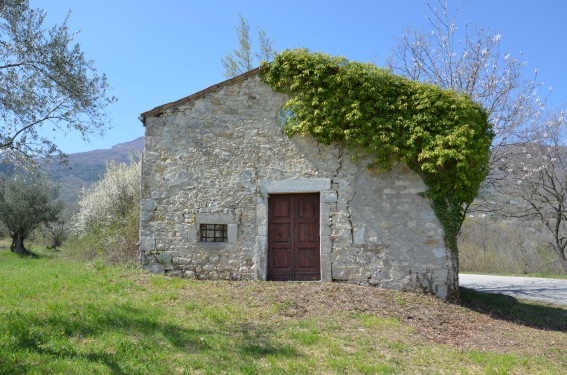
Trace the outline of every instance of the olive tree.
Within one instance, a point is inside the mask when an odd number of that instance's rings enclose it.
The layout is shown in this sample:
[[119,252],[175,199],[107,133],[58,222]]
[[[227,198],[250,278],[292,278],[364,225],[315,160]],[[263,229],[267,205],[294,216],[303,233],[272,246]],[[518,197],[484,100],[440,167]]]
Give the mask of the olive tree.
[[30,233],[41,225],[56,222],[63,206],[61,202],[57,200],[59,189],[47,176],[36,172],[22,171],[17,170],[12,174],[0,173],[0,220],[12,239],[11,251],[24,255],[32,255],[25,247],[24,242]]
[[69,32],[68,27],[69,14],[62,24],[47,28],[44,24],[47,13],[41,9],[31,9],[28,0],[0,0],[0,161],[10,161],[40,157],[52,157],[62,154],[50,136],[46,135],[49,131],[66,133],[72,131],[78,132],[86,141],[90,135],[102,135],[108,128],[109,124],[106,107],[116,99],[107,94],[108,86],[106,76],[98,74],[92,61],[86,57],[78,44],[74,44],[75,33]]

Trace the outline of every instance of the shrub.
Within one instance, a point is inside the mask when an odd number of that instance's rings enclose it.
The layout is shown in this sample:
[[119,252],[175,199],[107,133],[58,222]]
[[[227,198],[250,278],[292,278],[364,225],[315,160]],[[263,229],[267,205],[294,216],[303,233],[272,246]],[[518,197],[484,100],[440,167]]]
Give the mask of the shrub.
[[469,217],[464,223],[459,241],[460,257],[460,270],[466,272],[526,274],[539,273],[559,275],[563,273],[561,266],[549,246],[550,238],[537,222],[513,220],[505,220],[475,215],[474,219]]
[[112,162],[107,164],[104,178],[87,189],[83,189],[79,201],[79,211],[75,216],[73,222],[73,233],[75,237],[67,246],[71,250],[67,252],[71,257],[86,260],[101,258],[113,264],[124,263],[136,263],[138,258],[139,208],[141,161],[132,159],[129,164],[124,163],[116,164]]

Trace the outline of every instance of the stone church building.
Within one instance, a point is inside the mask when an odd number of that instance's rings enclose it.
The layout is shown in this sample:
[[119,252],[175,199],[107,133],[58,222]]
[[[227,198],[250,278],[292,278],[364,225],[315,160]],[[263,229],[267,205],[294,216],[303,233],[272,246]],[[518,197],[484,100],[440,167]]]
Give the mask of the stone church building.
[[152,272],[206,280],[302,280],[343,281],[403,290],[422,290],[446,299],[458,286],[456,260],[444,245],[443,230],[427,200],[418,195],[427,188],[420,177],[400,163],[388,172],[367,169],[368,159],[353,160],[348,150],[338,144],[326,145],[318,143],[310,136],[286,136],[277,121],[277,113],[287,99],[262,82],[256,69],[174,102],[157,107],[140,115],[145,128],[145,149],[143,155],[140,225],[140,248],[142,265]]

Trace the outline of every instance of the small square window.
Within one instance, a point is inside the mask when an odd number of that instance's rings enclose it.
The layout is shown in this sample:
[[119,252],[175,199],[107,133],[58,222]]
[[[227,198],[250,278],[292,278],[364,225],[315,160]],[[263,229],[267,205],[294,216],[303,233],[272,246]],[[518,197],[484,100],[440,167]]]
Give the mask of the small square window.
[[200,224],[200,242],[228,242],[228,224]]

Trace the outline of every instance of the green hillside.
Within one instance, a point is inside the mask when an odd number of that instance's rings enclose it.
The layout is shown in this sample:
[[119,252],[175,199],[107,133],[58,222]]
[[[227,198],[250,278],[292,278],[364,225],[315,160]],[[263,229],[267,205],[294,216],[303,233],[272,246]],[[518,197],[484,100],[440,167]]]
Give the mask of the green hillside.
[[74,205],[82,188],[90,186],[94,182],[102,178],[105,172],[106,163],[113,161],[120,163],[128,162],[130,155],[143,152],[144,138],[140,137],[132,141],[116,145],[109,149],[105,149],[69,154],[67,165],[63,165],[53,162],[47,164],[43,164],[43,168],[51,174],[55,182],[61,185],[61,199],[68,205]]
[[45,253],[38,259],[20,258],[6,250],[0,250],[0,284],[4,286],[0,298],[0,374],[414,374],[558,374],[567,372],[567,309],[519,301],[503,296],[486,297],[464,290],[464,306],[447,303],[430,296],[338,283],[305,282],[301,283],[193,281],[149,274],[133,268],[115,268],[96,263],[75,263],[55,258],[54,253]]

